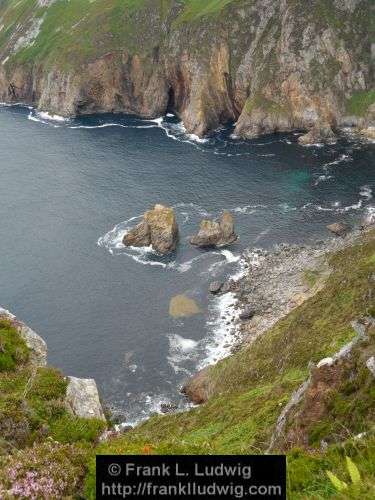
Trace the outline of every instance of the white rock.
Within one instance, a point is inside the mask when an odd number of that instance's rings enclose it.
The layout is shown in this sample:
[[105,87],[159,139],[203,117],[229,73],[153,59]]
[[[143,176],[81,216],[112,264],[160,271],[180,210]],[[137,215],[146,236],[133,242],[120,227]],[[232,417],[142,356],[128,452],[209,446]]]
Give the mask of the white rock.
[[334,359],[332,357],[328,357],[323,359],[317,364],[317,368],[319,368],[323,366],[330,366],[334,363]]
[[375,357],[373,356],[366,361],[366,366],[375,378]]
[[100,402],[99,395],[95,380],[91,379],[85,379],[73,377],[68,377],[68,381],[69,381],[66,394],[66,404],[69,410],[76,416],[84,418],[97,418],[105,421],[106,419]]

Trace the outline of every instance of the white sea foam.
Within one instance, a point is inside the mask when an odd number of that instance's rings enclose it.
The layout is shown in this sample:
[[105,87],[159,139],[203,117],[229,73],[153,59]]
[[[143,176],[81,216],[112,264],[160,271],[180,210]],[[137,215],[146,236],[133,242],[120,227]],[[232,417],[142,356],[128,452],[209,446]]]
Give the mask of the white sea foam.
[[248,205],[241,207],[237,207],[232,210],[233,212],[237,213],[246,214],[250,215],[256,212],[257,210],[267,208],[267,206],[258,204],[259,205]]
[[175,209],[185,208],[192,211],[197,212],[198,215],[205,217],[211,217],[213,213],[208,212],[206,209],[199,205],[191,202],[187,203],[178,203],[173,206],[174,210]]
[[221,251],[220,249],[220,254],[224,256],[227,262],[230,263],[239,262],[241,256],[239,255],[236,256],[234,253],[227,249],[222,249]]
[[271,229],[272,228],[268,228],[264,230],[254,239],[254,244],[258,243],[263,237],[270,233]]
[[322,167],[325,172],[327,172],[330,168],[331,167],[338,165],[341,163],[345,163],[353,161],[353,158],[349,155],[345,154],[341,154],[337,159],[330,162],[325,163]]
[[66,122],[70,121],[70,119],[66,117],[61,116],[56,114],[49,114],[48,112],[42,111],[40,111],[36,113],[42,119],[50,121],[62,122]]
[[168,137],[176,141],[194,144],[201,144],[208,143],[209,139],[205,138],[201,138],[194,134],[190,134],[187,132],[183,122],[175,123],[170,123],[165,121],[164,117],[160,117],[155,119],[149,120],[144,120],[153,123],[154,123],[165,132]]
[[158,254],[153,250],[152,246],[144,247],[126,247],[123,243],[123,239],[124,237],[133,225],[132,222],[143,217],[141,216],[135,216],[117,225],[111,230],[103,236],[98,239],[97,244],[99,246],[107,249],[112,255],[116,253],[124,254],[140,264],[152,266],[158,266],[164,268],[173,267],[175,263],[167,263],[157,260]]
[[168,336],[169,344],[169,352],[167,358],[169,364],[173,369],[177,373],[183,373],[189,375],[192,373],[183,366],[184,362],[191,360],[197,357],[198,353],[196,349],[198,345],[198,342],[191,339],[187,339],[177,334],[172,334]]
[[316,179],[314,183],[315,186],[319,185],[319,184],[328,180],[333,179],[333,176],[331,175],[319,175]]
[[369,186],[365,185],[366,186],[362,186],[360,190],[360,196],[368,200],[372,199],[373,197],[373,192],[371,188]]
[[234,326],[233,321],[237,319],[239,315],[239,311],[234,308],[235,295],[231,292],[213,299],[209,309],[209,315],[210,319],[206,322],[209,330],[209,335],[202,342],[204,353],[204,358],[199,364],[197,368],[201,369],[220,360],[229,355],[234,340],[233,335]]

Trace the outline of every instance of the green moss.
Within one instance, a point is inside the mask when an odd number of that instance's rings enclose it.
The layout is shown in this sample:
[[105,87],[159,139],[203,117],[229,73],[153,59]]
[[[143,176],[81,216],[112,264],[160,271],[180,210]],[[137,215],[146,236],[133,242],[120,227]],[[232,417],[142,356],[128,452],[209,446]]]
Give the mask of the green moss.
[[17,364],[24,363],[27,361],[29,354],[28,348],[16,329],[11,326],[9,321],[4,320],[0,320],[0,372],[5,371],[14,370]]
[[222,11],[226,7],[230,4],[239,1],[237,0],[207,0],[203,2],[200,0],[184,0],[184,9],[181,14],[177,20],[177,22],[188,22],[195,21],[203,17],[208,16],[216,15]]
[[246,101],[244,108],[247,113],[250,114],[255,110],[261,110],[265,111],[270,114],[286,115],[288,112],[286,106],[270,100],[265,98],[262,94],[258,93],[253,96],[249,97]]
[[375,90],[366,91],[358,92],[354,93],[350,99],[346,103],[346,112],[351,115],[360,116],[364,116],[371,105],[375,103]]

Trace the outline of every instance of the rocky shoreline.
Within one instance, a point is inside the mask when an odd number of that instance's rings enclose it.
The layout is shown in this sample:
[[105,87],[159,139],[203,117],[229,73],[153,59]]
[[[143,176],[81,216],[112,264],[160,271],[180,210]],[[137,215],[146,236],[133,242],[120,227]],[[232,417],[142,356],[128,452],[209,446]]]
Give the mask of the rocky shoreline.
[[[243,270],[240,278],[236,280],[230,279],[224,284],[214,283],[214,293],[233,293],[233,309],[238,313],[234,316],[230,314],[223,315],[222,320],[232,325],[232,341],[230,349],[232,353],[251,343],[294,309],[318,292],[324,285],[331,272],[328,260],[330,254],[344,249],[358,242],[363,234],[363,229],[355,229],[341,237],[331,237],[308,245],[278,244],[272,250],[256,249],[249,249],[243,254],[240,264]],[[200,404],[207,401],[209,394],[208,366],[199,371],[183,386],[182,391],[193,403]]]

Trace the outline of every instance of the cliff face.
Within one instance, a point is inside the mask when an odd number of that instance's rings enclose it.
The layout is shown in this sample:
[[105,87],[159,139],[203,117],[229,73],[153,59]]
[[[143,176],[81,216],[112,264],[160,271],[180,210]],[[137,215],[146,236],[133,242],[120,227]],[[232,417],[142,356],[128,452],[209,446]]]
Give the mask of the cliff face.
[[374,35],[374,3],[370,0],[313,0],[308,3],[296,0],[227,0],[202,2],[195,0],[111,0],[104,2],[84,0],[69,2],[62,0],[4,0],[0,7],[0,97],[2,101],[25,102],[54,113],[70,115],[110,111],[132,113],[146,117],[157,117],[172,109],[180,116],[187,130],[201,136],[229,120],[237,121],[235,134],[250,138],[265,133],[299,128],[321,130],[344,125],[364,127],[372,125],[375,98],[373,65],[375,52]]

